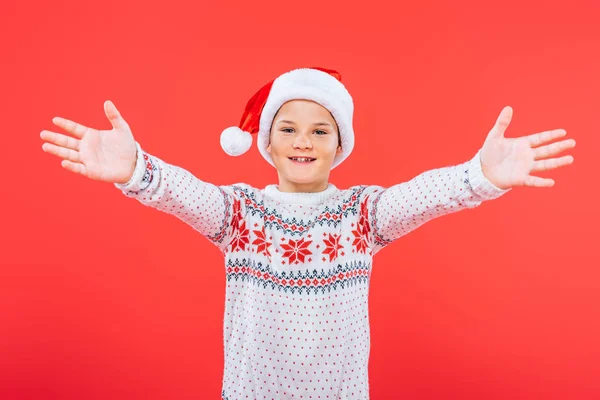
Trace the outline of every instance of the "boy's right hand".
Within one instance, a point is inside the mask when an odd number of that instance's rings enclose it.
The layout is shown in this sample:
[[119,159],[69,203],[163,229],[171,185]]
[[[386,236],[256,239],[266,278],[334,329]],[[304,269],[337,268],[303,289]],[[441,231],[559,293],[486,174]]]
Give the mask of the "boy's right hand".
[[129,126],[111,101],[105,101],[104,106],[105,114],[113,126],[113,130],[97,130],[60,117],[53,118],[53,123],[75,137],[73,137],[45,130],[41,132],[40,137],[46,141],[41,147],[44,151],[62,158],[61,165],[68,170],[85,176],[91,179],[113,183],[126,183],[132,178],[137,159],[136,144]]

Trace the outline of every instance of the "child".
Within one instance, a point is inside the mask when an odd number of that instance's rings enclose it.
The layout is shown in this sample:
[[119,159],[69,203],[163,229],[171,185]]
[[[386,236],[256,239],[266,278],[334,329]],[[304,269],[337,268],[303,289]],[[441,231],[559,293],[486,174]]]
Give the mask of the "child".
[[504,108],[481,148],[472,159],[462,164],[433,170],[390,188],[362,185],[340,190],[328,181],[330,171],[348,157],[354,147],[353,101],[336,71],[320,68],[301,68],[283,74],[260,89],[248,103],[239,126],[225,129],[221,136],[221,145],[229,155],[240,155],[250,148],[253,134],[257,134],[257,146],[262,156],[277,169],[279,184],[257,189],[243,183],[220,187],[199,180],[189,172],[145,152],[135,140],[128,125],[111,102],[105,102],[105,112],[114,129],[101,132],[56,116],[52,122],[75,137],[42,130],[43,150],[63,158],[62,167],[93,179],[114,183],[127,196],[175,216],[192,226],[224,253],[227,287],[224,326],[225,364],[221,399],[369,399],[368,366],[370,339],[368,312],[368,294],[373,255],[396,239],[436,217],[469,208],[498,197],[517,186],[552,186],[555,182],[529,174],[572,164],[572,156],[550,158],[576,145],[572,139],[546,144],[567,134],[560,129],[512,139],[503,137],[512,117],[511,107]]

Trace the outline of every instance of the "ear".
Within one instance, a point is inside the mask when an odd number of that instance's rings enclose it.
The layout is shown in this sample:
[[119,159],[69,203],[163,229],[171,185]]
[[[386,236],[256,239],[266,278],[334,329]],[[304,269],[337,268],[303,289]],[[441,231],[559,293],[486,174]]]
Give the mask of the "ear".
[[266,150],[270,155],[271,153],[271,144],[270,142],[266,148]]
[[339,145],[336,150],[336,156],[341,154],[343,151],[342,147],[343,146]]

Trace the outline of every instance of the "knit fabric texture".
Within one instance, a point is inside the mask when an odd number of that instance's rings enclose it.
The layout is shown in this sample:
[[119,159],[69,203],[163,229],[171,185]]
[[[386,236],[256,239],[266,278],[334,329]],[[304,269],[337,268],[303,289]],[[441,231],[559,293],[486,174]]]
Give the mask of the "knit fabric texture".
[[258,190],[244,183],[218,186],[202,181],[185,169],[169,164],[146,152],[136,142],[138,158],[134,174],[128,183],[114,185],[127,196],[136,199],[143,204],[173,215],[191,226],[223,252],[226,283],[226,299],[223,330],[225,360],[221,398],[227,400],[250,399],[369,399],[368,365],[370,346],[368,296],[373,256],[390,243],[436,217],[477,206],[483,201],[496,198],[507,192],[494,186],[482,173],[479,152],[470,160],[461,164],[427,171],[409,181],[386,188],[373,185],[360,185],[341,190],[330,183],[325,191],[315,193],[283,193],[274,184]]

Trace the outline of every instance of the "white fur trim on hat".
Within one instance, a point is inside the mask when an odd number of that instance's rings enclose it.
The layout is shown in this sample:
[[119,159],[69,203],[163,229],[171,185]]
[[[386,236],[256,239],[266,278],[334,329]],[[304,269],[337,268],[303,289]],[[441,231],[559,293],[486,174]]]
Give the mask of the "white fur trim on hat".
[[301,99],[314,101],[326,108],[330,112],[337,123],[341,139],[342,153],[336,156],[332,166],[332,170],[349,156],[354,146],[354,134],[352,121],[354,108],[352,97],[342,83],[330,74],[319,70],[307,68],[301,68],[283,74],[274,80],[269,96],[261,113],[257,142],[257,146],[261,154],[270,164],[274,166],[273,160],[267,150],[271,126],[275,115],[283,104],[291,100]]
[[222,148],[228,155],[233,156],[238,156],[243,154],[249,150],[252,144],[252,135],[248,132],[242,130],[238,127],[234,126],[225,129],[221,134],[220,139],[220,143]]

